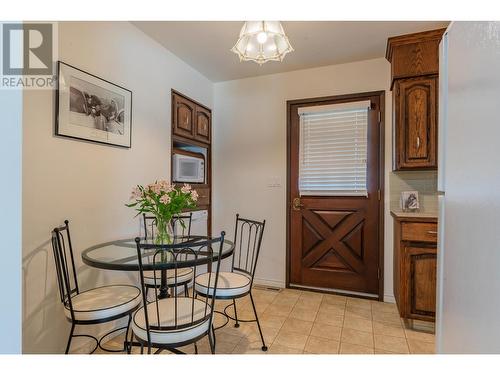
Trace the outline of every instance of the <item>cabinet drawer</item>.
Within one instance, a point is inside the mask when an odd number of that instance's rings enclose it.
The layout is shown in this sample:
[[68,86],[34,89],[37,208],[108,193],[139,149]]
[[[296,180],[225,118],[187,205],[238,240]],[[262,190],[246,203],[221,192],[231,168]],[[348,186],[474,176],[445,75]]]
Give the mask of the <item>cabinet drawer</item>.
[[403,222],[401,232],[402,230],[401,236],[402,240],[407,241],[430,242],[437,243],[437,223],[417,223]]

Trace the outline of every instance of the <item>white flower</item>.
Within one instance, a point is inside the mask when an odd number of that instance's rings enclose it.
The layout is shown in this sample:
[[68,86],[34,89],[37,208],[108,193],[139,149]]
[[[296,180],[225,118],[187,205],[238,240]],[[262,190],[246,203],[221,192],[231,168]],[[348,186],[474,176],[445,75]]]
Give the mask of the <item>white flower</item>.
[[190,192],[192,188],[191,185],[187,184],[183,184],[185,185],[181,188],[181,192],[185,194],[186,194]]
[[136,200],[142,197],[142,194],[138,186],[134,187],[131,193],[130,200]]
[[191,197],[193,201],[197,201],[199,196],[197,192],[194,190],[192,190],[191,193]]
[[156,183],[156,186],[157,184],[159,190],[166,192],[170,192],[169,191],[171,188],[170,183],[168,181],[164,180],[161,180]]
[[160,202],[164,204],[169,204],[171,202],[171,198],[169,196],[165,194],[166,195],[164,195],[160,198]]

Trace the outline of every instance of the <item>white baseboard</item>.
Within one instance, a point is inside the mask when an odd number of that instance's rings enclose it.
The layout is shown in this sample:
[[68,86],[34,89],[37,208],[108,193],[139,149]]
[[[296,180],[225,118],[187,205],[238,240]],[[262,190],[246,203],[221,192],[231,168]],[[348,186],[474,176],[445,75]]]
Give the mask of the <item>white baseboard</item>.
[[[254,285],[271,287],[278,288],[285,288],[285,283],[284,281],[255,278],[254,281]],[[385,294],[383,298],[384,302],[392,303],[396,303],[395,298],[392,294]]]
[[396,303],[395,297],[392,295],[387,294],[385,295],[384,296],[384,302],[392,303]]
[[285,288],[285,282],[276,280],[271,280],[254,278],[254,285],[258,285],[263,286],[278,288]]

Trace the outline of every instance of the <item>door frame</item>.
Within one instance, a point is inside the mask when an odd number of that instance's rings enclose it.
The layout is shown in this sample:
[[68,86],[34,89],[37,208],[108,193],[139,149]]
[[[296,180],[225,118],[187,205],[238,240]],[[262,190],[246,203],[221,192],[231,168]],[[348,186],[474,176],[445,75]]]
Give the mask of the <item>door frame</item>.
[[[380,109],[379,134],[380,138],[379,147],[379,188],[380,192],[379,209],[379,230],[378,234],[379,252],[379,270],[380,268],[378,300],[383,302],[384,294],[384,245],[385,209],[384,205],[385,179],[385,90],[322,97],[290,100],[286,101],[287,109],[286,119],[287,131],[287,175],[286,198],[286,277],[285,284],[286,288],[320,291],[319,289],[304,287],[290,286],[290,281],[291,251],[290,244],[291,240],[290,219],[292,198],[290,194],[291,188],[290,174],[291,144],[291,109],[292,105],[303,104],[317,104],[330,101],[337,100],[353,99],[360,100],[379,95]],[[351,295],[362,298],[364,296],[355,294],[331,292],[332,293]]]

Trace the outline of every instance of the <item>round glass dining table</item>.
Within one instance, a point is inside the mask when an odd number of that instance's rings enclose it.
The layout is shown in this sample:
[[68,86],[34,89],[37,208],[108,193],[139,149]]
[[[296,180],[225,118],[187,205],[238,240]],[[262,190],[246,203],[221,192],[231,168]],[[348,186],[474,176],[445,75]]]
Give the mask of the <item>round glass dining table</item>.
[[[137,250],[135,239],[122,239],[95,245],[86,249],[82,253],[82,259],[85,264],[96,268],[112,270],[131,271],[139,271],[139,266]],[[215,239],[215,237],[207,236],[177,236],[173,238],[173,244],[185,244],[185,247],[198,251],[197,256],[178,260],[177,267],[192,267],[217,261],[220,256],[223,259],[229,257],[234,252],[234,243],[225,239],[221,247],[220,242],[212,242],[211,248],[214,254],[210,256],[206,246],[199,246]],[[142,261],[144,270],[162,269],[167,270],[177,266],[167,257],[160,265],[157,260],[153,263],[153,256],[157,249],[152,248],[150,249],[141,249]],[[154,244],[150,241],[141,239],[141,244]]]
[[[222,247],[215,237],[205,236],[177,236],[172,238],[174,244],[183,244],[183,248],[188,248],[195,251],[197,255],[184,258],[180,257],[175,264],[170,257],[166,256],[163,260],[159,261],[159,257],[153,255],[158,251],[153,247],[151,248],[141,249],[141,257],[144,270],[161,270],[161,283],[158,298],[165,298],[169,297],[168,288],[166,284],[166,270],[174,268],[191,267],[206,264],[208,272],[211,272],[211,263],[217,261],[220,257],[223,259],[228,257],[234,253],[234,243],[228,240],[224,240]],[[134,239],[122,239],[98,244],[86,249],[82,253],[82,260],[86,265],[97,268],[110,270],[133,271],[139,271],[139,266],[137,249],[137,245]],[[147,240],[141,239],[141,244],[154,245],[151,240]],[[212,252],[207,251],[207,243],[209,243]]]

